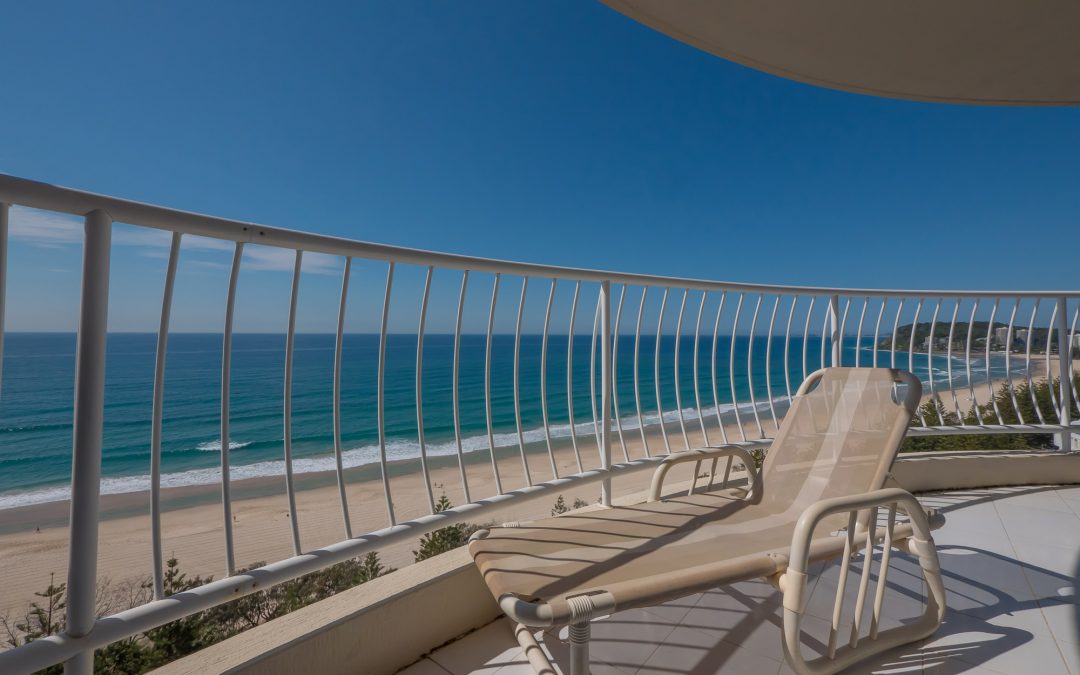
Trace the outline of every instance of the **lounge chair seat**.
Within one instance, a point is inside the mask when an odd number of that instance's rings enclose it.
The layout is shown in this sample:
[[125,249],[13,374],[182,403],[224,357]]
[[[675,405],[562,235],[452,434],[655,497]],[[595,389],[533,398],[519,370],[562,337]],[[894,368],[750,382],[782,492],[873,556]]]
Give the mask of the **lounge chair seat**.
[[[610,594],[620,609],[655,605],[723,584],[769,576],[784,570],[792,538],[791,520],[782,515],[763,515],[749,502],[723,494],[705,493],[642,504],[566,514],[510,528],[497,528],[497,535],[474,547],[474,556],[488,586],[497,597],[509,594],[550,605],[558,615],[567,598],[604,591]],[[834,558],[843,552],[844,538],[826,533],[814,541],[810,562]]]
[[[785,622],[784,653],[798,673],[832,673],[884,650],[928,635],[939,625],[944,611],[944,594],[930,530],[943,524],[941,516],[926,513],[912,496],[900,488],[882,488],[921,395],[921,384],[909,373],[888,369],[831,368],[816,372],[804,381],[774,440],[759,475],[754,459],[740,446],[708,448],[667,456],[656,473],[650,501],[635,505],[597,509],[479,531],[468,547],[485,581],[506,613],[525,626],[571,625],[571,672],[587,672],[588,623],[591,617],[633,607],[648,606],[727,583],[764,576],[784,592]],[[881,599],[878,590],[869,637],[859,648],[860,621],[867,598],[869,575],[860,578],[859,605],[849,644],[837,648],[838,625],[835,620],[827,655],[807,662],[799,651],[799,627],[806,600],[807,566],[814,561],[842,557],[841,587],[846,579],[849,559],[862,549],[867,557],[882,542],[885,567],[892,546],[917,554],[929,591],[925,615],[917,622],[877,633]],[[741,462],[748,475],[748,488],[662,498],[662,480],[673,464],[723,458]],[[885,527],[878,527],[878,509],[888,510]],[[519,629],[518,636],[528,648],[529,632]],[[897,510],[907,514],[908,522],[896,523]]]

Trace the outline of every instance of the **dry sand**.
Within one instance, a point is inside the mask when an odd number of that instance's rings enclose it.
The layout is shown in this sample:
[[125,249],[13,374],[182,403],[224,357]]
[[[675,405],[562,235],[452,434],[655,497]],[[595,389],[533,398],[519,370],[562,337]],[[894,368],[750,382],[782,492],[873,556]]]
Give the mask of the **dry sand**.
[[[0,614],[22,610],[48,584],[53,574],[59,583],[67,578],[68,501],[0,511]],[[186,574],[223,576],[225,565],[220,489],[217,485],[162,489],[164,557],[176,556]],[[292,556],[291,531],[283,477],[272,477],[233,482],[232,487],[236,563],[241,567]],[[117,586],[150,578],[152,559],[148,492],[103,496],[99,538],[98,577]],[[302,550],[310,550],[346,539],[335,473],[297,474],[297,504]],[[389,521],[378,467],[359,467],[346,471],[348,503],[353,533],[359,535],[386,527]],[[427,494],[416,460],[391,464],[390,483],[398,522],[428,514]],[[571,487],[490,511],[480,519],[491,523],[547,517],[559,493],[570,506],[576,498],[595,503],[600,493],[599,483]],[[433,458],[431,474],[436,499],[444,492],[455,505],[465,503],[456,457]],[[465,467],[472,499],[497,495],[489,452],[469,453]],[[525,486],[520,449],[500,448],[496,454],[504,492]],[[528,463],[534,484],[552,478],[551,462],[544,443],[527,446]],[[645,470],[615,479],[613,488],[616,496],[644,491],[652,474]],[[412,562],[415,542],[379,551],[384,564],[400,567]],[[579,447],[585,469],[600,466],[594,436],[579,436]],[[578,471],[574,453],[567,442],[554,451],[561,476]],[[631,458],[645,457],[638,429],[625,431],[626,451]],[[672,451],[685,448],[679,423],[668,423],[667,434]],[[652,454],[665,453],[661,432],[658,426],[646,432]],[[702,439],[699,421],[685,420],[690,446],[700,447]],[[668,480],[683,481],[691,476],[689,465],[674,470]],[[626,459],[617,434],[612,445],[613,463]],[[713,444],[722,441],[714,418],[708,429]],[[759,437],[752,415],[746,427],[748,438]],[[730,440],[743,439],[736,426],[728,425]],[[772,433],[771,418],[761,418],[767,434]]]

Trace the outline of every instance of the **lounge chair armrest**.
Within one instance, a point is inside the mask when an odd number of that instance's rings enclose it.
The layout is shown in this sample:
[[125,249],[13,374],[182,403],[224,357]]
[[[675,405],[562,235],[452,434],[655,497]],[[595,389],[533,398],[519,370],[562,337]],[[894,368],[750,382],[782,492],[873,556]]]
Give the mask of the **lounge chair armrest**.
[[[778,582],[784,594],[784,649],[789,666],[800,675],[830,675],[891,648],[926,637],[934,632],[944,618],[946,597],[938,558],[931,530],[944,522],[937,513],[931,517],[912,494],[900,488],[885,488],[861,494],[821,500],[807,507],[795,525],[787,569]],[[833,624],[825,654],[809,661],[804,658],[801,647],[801,623],[808,599],[807,568],[814,545],[814,529],[827,517],[843,513],[849,514],[837,588]],[[905,548],[917,558],[927,590],[927,600],[922,616],[899,627],[879,631],[878,621],[882,608],[885,578],[888,572],[890,548],[901,543],[894,538],[895,510],[906,512],[911,521],[904,525]],[[863,568],[860,573],[854,616],[849,633],[840,638],[839,622],[850,562],[859,549],[863,548]],[[872,564],[874,546],[879,540],[876,509],[888,506],[889,516],[883,534],[883,549],[878,569],[879,583],[872,597],[869,591],[869,569]],[[868,639],[863,640],[860,624],[867,602],[873,604]],[[865,511],[869,516],[864,528],[859,527],[858,514]]]
[[[749,476],[749,482],[750,492],[747,496],[748,500],[757,490],[758,475],[756,462],[745,447],[729,444],[719,446],[682,451],[671,454],[662,460],[653,475],[648,500],[650,502],[658,501],[662,492],[663,484],[666,476],[672,467],[678,464],[689,462],[700,462],[705,460],[726,457],[736,458],[742,461]],[[696,483],[696,470],[694,479]]]
[[895,505],[911,518],[914,535],[920,539],[929,540],[932,527],[927,512],[911,493],[901,488],[894,487],[881,489],[860,494],[821,500],[806,508],[797,522],[792,540],[789,570],[805,573],[809,562],[808,557],[815,528],[826,517],[841,513],[854,513],[878,507]]

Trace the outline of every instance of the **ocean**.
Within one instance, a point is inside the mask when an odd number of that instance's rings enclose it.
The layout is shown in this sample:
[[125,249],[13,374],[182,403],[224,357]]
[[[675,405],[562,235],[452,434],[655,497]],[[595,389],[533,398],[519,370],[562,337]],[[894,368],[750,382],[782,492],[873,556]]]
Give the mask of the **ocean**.
[[[70,477],[75,334],[54,333],[10,333],[6,336],[0,404],[0,509],[66,499]],[[168,339],[162,448],[163,487],[219,483],[220,443],[219,430],[221,335],[177,333]],[[108,336],[102,492],[108,494],[149,490],[151,411],[156,335],[114,332]],[[283,474],[283,379],[285,336],[280,334],[236,334],[233,342],[230,457],[233,479]],[[292,398],[294,467],[297,473],[333,470],[332,401],[334,335],[300,334],[296,336]],[[344,336],[341,401],[344,460],[348,468],[378,462],[376,381],[379,335],[353,334]],[[387,340],[385,390],[387,453],[391,461],[419,456],[415,407],[416,335],[390,335]],[[453,335],[427,335],[424,342],[423,375],[424,430],[429,456],[455,454],[452,402]],[[484,396],[485,335],[463,335],[461,342],[460,407],[464,451],[488,453]],[[518,445],[513,402],[514,335],[496,335],[492,359],[492,409],[497,447]],[[544,440],[540,399],[541,335],[521,337],[520,400],[525,442]],[[566,378],[567,335],[549,336],[547,392],[552,435],[566,439],[570,435]],[[755,337],[752,368],[747,366],[747,336],[736,336],[735,387],[741,407],[749,416],[750,370],[760,415],[769,416],[765,369],[766,337]],[[591,335],[578,335],[573,342],[574,415],[579,435],[593,434],[589,380]],[[637,428],[633,381],[633,339],[623,336],[618,345],[617,389],[624,430]],[[654,388],[655,336],[642,337],[640,351],[641,400],[646,425],[660,421]],[[675,336],[667,335],[660,342],[662,406],[667,422],[677,418],[674,372]],[[706,414],[715,414],[711,375],[712,336],[702,336],[699,355],[700,399]],[[684,411],[694,406],[693,336],[682,336],[680,350],[681,397]],[[717,340],[719,407],[726,414],[732,410],[728,363],[732,337],[724,335]],[[786,397],[783,338],[773,338],[771,375],[773,398]],[[792,388],[802,379],[802,338],[793,337],[790,346]],[[820,366],[821,338],[808,337],[809,370]],[[937,383],[945,382],[946,357],[935,354],[933,368]],[[926,354],[916,354],[916,373],[925,383],[929,371]],[[986,382],[985,357],[973,362],[973,380]],[[854,338],[846,337],[843,363],[855,364]],[[992,356],[990,372],[995,379],[1005,374],[1003,358]],[[965,387],[963,362],[954,360],[954,379]],[[869,338],[863,337],[862,365],[870,363]],[[907,367],[908,354],[897,352],[897,365]],[[888,365],[889,354],[879,352],[879,364]]]

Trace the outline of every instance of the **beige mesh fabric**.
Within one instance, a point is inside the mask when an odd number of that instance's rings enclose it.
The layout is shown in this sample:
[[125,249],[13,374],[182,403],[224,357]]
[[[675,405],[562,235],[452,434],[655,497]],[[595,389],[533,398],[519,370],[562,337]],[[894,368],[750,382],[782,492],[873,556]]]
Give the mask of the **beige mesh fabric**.
[[[487,537],[470,543],[470,551],[495,597],[510,593],[533,601],[558,602],[570,595],[601,590],[611,592],[621,606],[659,601],[713,585],[770,572],[768,553],[789,547],[794,525],[805,508],[820,499],[867,492],[882,486],[918,400],[918,391],[899,404],[894,398],[898,373],[888,369],[833,368],[826,371],[815,389],[793,401],[763,466],[760,497],[754,504],[719,494],[703,494],[544,519],[516,528],[493,528]],[[919,387],[912,377],[909,386]]]

